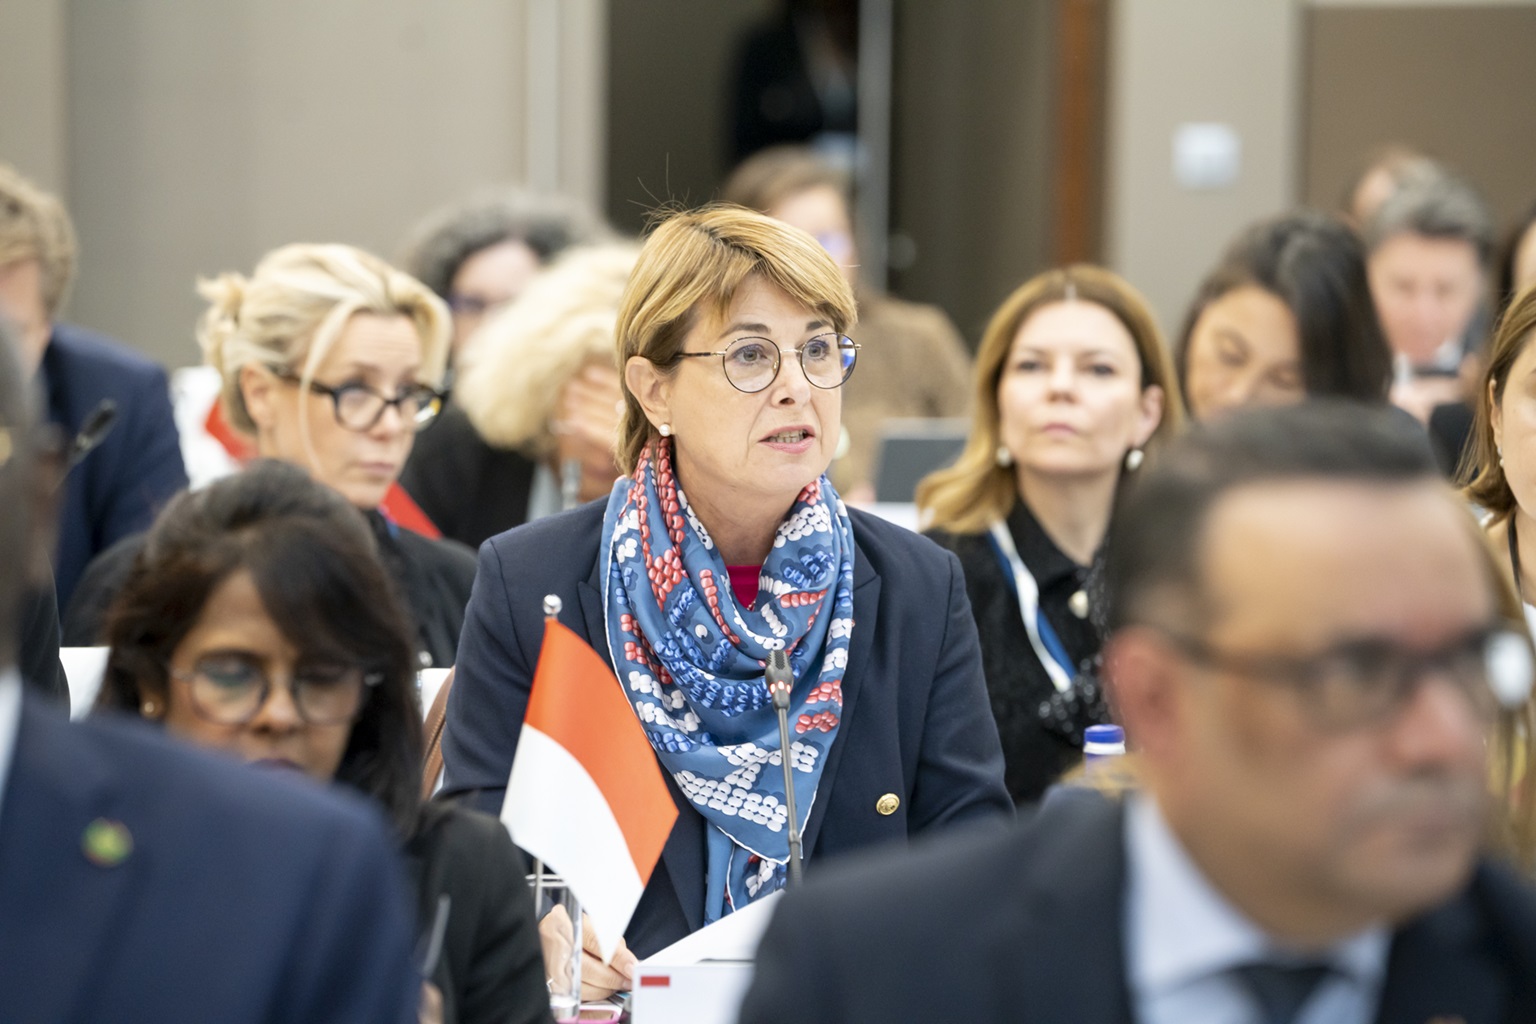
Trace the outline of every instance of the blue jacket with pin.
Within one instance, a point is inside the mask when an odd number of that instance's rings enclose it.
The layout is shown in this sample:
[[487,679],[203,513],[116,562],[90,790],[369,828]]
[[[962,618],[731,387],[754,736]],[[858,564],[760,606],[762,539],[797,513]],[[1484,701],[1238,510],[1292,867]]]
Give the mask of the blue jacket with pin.
[[392,836],[376,811],[300,779],[264,777],[242,763],[175,745],[144,725],[93,720],[73,725],[29,696],[23,700],[13,756],[0,795],[0,1021],[38,1023],[104,1021],[125,1024],[204,1021],[222,1024],[414,1024],[421,983],[411,963],[412,919]]

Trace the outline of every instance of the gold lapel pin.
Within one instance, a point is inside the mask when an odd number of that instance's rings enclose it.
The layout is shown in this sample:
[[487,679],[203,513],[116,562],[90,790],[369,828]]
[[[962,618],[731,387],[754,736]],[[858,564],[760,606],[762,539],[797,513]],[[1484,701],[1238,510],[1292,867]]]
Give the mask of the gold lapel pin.
[[117,867],[131,855],[133,848],[133,839],[127,827],[122,822],[98,817],[87,826],[82,836],[82,848],[85,856],[94,865],[105,868]]
[[900,799],[895,793],[886,793],[879,798],[876,804],[876,809],[878,813],[884,816],[888,816],[894,813],[900,805]]

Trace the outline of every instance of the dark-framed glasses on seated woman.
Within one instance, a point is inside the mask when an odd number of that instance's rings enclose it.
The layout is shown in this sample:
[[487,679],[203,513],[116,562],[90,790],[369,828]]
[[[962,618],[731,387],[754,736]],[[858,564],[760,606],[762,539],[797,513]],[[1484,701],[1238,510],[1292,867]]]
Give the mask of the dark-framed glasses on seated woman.
[[[223,725],[241,725],[253,719],[269,699],[274,684],[264,671],[248,657],[232,654],[210,654],[198,660],[191,670],[171,671],[170,676],[186,686],[193,710],[206,720]],[[334,725],[352,722],[360,712],[366,691],[382,682],[384,673],[368,671],[359,666],[329,663],[302,664],[289,679],[286,688],[299,716],[309,725]]]
[[[393,406],[405,423],[419,429],[432,421],[442,409],[443,395],[428,385],[416,384],[402,386],[393,398],[385,396],[366,384],[355,382],[334,386],[311,380],[307,385],[310,392],[331,398],[336,422],[344,428],[358,432],[370,431],[381,419],[386,409]],[[280,380],[297,386],[303,384],[302,379],[290,371],[275,367],[271,370]]]
[[[782,350],[771,339],[756,337],[737,338],[723,351],[677,353],[677,358],[719,357],[728,382],[738,390],[747,393],[758,393],[770,386],[777,377],[782,361]],[[839,388],[852,374],[860,346],[844,335],[827,334],[810,338],[797,349],[787,350],[797,356],[807,379],[813,386],[827,390]]]
[[1370,726],[1386,720],[1406,706],[1427,678],[1433,677],[1454,683],[1479,713],[1490,717],[1500,708],[1517,709],[1531,696],[1534,658],[1530,642],[1521,629],[1502,620],[1473,631],[1434,650],[1413,650],[1385,640],[1365,639],[1343,643],[1309,656],[1228,651],[1168,628],[1156,627],[1193,662],[1224,672],[1296,690],[1310,716],[1321,728],[1343,730]]

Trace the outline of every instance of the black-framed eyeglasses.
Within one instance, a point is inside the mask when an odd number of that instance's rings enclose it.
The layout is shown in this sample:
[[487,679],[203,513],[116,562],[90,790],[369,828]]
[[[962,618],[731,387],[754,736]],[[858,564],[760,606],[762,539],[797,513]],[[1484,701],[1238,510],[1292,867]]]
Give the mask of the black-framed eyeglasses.
[[[248,658],[224,653],[201,658],[191,670],[171,671],[170,677],[187,685],[192,709],[208,721],[224,725],[242,725],[252,720],[269,699],[274,685],[264,672]],[[384,680],[383,673],[352,665],[316,664],[300,666],[289,679],[286,688],[300,718],[310,725],[337,725],[354,721],[361,710],[367,691]]]
[[[727,380],[738,390],[747,393],[761,392],[772,384],[780,370],[782,351],[771,339],[756,337],[737,338],[723,351],[677,353],[676,358],[719,357]],[[826,334],[810,338],[798,348],[788,350],[796,354],[807,379],[813,386],[828,390],[839,388],[852,374],[860,346],[844,335]]]
[[1193,661],[1213,669],[1288,687],[1299,693],[1313,720],[1324,728],[1344,730],[1382,722],[1406,706],[1428,674],[1454,681],[1479,713],[1490,717],[1500,708],[1518,708],[1531,696],[1534,661],[1530,642],[1520,629],[1502,621],[1480,628],[1434,651],[1417,651],[1379,640],[1351,641],[1308,656],[1226,651],[1175,630],[1154,626]]
[[[365,432],[377,425],[387,408],[394,406],[403,421],[418,430],[431,422],[442,409],[443,394],[426,384],[413,384],[402,387],[392,399],[359,382],[333,386],[310,380],[307,385],[310,392],[331,398],[336,422],[344,428],[358,432]],[[298,375],[278,367],[271,367],[272,372],[282,381],[299,386],[304,383]]]

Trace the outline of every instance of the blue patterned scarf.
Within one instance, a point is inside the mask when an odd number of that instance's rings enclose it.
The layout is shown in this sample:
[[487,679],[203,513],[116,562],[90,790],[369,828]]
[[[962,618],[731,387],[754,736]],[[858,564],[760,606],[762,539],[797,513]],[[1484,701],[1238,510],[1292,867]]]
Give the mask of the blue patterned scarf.
[[788,856],[788,830],[777,720],[764,679],[766,659],[775,649],[788,652],[795,678],[790,711],[796,804],[802,833],[841,718],[841,688],[852,625],[853,536],[847,510],[825,476],[805,487],[779,527],[761,574],[755,607],[741,607],[732,591],[726,565],[675,481],[670,440],[649,445],[632,475],[616,481],[604,518],[606,626],[612,661],[661,763],[707,823],[706,923],[783,886]]

